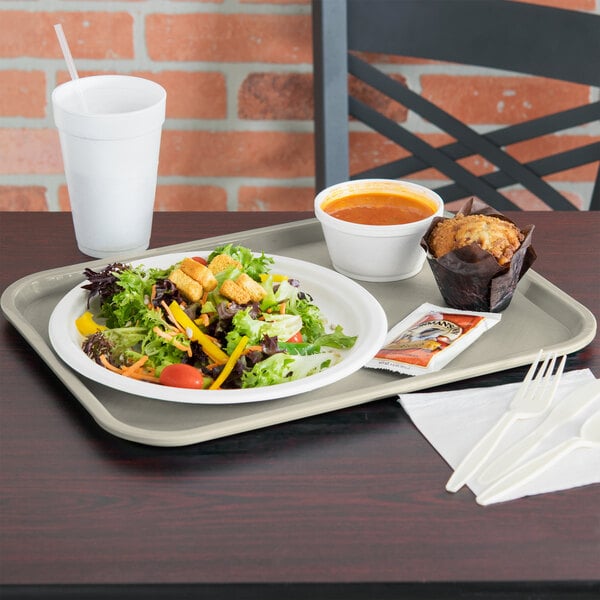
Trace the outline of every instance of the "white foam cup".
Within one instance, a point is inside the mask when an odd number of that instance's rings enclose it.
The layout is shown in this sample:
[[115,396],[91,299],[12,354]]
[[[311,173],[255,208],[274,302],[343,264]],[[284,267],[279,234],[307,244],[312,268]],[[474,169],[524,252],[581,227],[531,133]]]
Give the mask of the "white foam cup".
[[63,84],[53,90],[52,99],[55,124],[58,128],[76,238],[79,249],[87,255],[100,258],[123,253],[134,253],[148,248],[151,234],[162,127],[165,118],[166,92],[159,84],[143,78],[119,75],[100,75],[80,78]]

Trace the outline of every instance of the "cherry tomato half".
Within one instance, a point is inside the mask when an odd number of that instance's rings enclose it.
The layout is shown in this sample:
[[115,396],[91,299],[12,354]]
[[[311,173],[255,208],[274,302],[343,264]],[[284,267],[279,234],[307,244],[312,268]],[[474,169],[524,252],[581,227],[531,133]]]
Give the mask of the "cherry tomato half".
[[303,341],[302,333],[299,331],[287,340],[287,343],[302,343]]
[[206,259],[202,257],[198,256],[195,256],[191,258],[193,259],[193,260],[202,264],[205,266],[208,264]]
[[165,367],[161,372],[159,380],[161,384],[168,386],[184,388],[199,389],[203,389],[203,375],[198,369],[186,364],[173,364]]

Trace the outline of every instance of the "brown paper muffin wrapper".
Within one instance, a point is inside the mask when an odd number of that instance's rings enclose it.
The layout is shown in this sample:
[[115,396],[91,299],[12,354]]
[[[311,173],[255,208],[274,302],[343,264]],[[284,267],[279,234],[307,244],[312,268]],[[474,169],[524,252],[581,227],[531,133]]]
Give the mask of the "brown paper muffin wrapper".
[[[439,258],[433,257],[428,244],[428,239],[436,224],[446,218],[436,217],[421,241],[421,245],[426,251],[427,259],[441,294],[449,307],[465,310],[491,312],[501,312],[509,306],[518,283],[536,259],[536,254],[531,244],[534,225],[529,225],[520,231],[526,236],[513,257],[509,265],[500,266],[494,257],[475,243],[450,252]],[[497,217],[512,223],[512,221],[486,204],[472,197],[457,213],[462,215],[479,214]]]

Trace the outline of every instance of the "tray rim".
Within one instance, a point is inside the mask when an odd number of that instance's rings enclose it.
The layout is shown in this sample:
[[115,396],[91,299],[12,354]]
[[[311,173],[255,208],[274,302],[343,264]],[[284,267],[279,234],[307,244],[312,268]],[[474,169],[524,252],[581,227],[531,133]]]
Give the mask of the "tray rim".
[[[223,422],[170,431],[156,430],[135,426],[118,419],[108,411],[102,402],[85,384],[85,380],[63,362],[28,320],[19,311],[16,302],[20,289],[40,280],[105,264],[107,259],[94,259],[28,274],[6,287],[0,298],[0,307],[5,316],[65,386],[83,406],[101,428],[122,439],[153,446],[168,447],[189,445],[329,412],[396,395],[434,387],[529,364],[535,357],[536,351],[526,352],[489,363],[461,369],[461,377],[457,379],[449,369],[430,374],[398,379],[356,391],[352,394],[338,393],[325,398],[309,398],[304,402],[290,406],[277,407],[269,412],[251,417],[247,415]],[[595,338],[597,326],[595,317],[588,308],[533,270],[529,270],[525,277],[533,285],[544,286],[568,305],[581,319],[580,333],[561,343],[550,346],[545,350],[570,354],[588,345]],[[114,260],[137,260],[166,253],[186,251],[192,246],[212,246],[239,240],[240,236],[252,236],[317,226],[318,222],[314,217],[282,224],[256,228],[154,248],[142,253],[120,257]]]

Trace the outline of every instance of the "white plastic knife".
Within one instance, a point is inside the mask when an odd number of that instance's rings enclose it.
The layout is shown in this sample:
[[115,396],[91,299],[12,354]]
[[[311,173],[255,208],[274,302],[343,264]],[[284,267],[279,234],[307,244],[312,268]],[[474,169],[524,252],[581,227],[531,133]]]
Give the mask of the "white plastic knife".
[[497,480],[513,468],[533,450],[537,447],[544,438],[561,425],[576,415],[600,397],[600,380],[594,379],[573,391],[560,401],[539,426],[528,435],[514,444],[486,467],[478,478],[479,482],[488,485]]
[[526,462],[513,471],[511,471],[484,490],[476,498],[477,503],[484,506],[499,500],[506,493],[538,476],[542,472],[572,451],[579,448],[600,447],[600,409],[597,409],[583,424],[578,435],[570,438]]
[[547,409],[551,402],[561,377],[567,356],[563,355],[556,373],[552,374],[557,357],[553,354],[547,355],[534,379],[534,375],[542,354],[541,349],[521,385],[517,391],[507,410],[491,429],[485,434],[462,460],[446,484],[446,491],[455,492],[463,486],[470,477],[476,474],[493,451],[506,431],[512,424],[516,420],[533,417],[541,414]]

